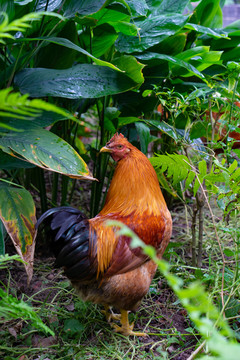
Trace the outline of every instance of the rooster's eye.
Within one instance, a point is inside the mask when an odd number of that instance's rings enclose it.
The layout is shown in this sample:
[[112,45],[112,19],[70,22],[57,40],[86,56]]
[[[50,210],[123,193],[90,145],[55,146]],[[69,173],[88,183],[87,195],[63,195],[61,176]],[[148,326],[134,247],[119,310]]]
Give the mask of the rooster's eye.
[[123,145],[117,145],[117,149],[122,149],[123,147]]

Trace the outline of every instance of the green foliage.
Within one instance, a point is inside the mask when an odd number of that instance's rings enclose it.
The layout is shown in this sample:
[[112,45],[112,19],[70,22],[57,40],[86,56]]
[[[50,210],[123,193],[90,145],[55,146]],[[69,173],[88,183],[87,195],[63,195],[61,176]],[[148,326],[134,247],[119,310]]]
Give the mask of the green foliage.
[[[91,194],[91,217],[98,213],[105,199],[104,189],[108,187],[113,169],[107,158],[97,154],[98,150],[115,131],[120,131],[146,154],[151,151],[157,155],[151,158],[162,185],[171,195],[180,197],[185,207],[193,216],[196,203],[199,212],[202,197],[208,201],[214,194],[221,210],[229,221],[239,212],[239,164],[232,160],[232,147],[237,145],[230,136],[233,131],[239,133],[239,109],[235,103],[239,96],[239,23],[222,28],[222,1],[204,0],[194,4],[186,0],[160,1],[129,0],[116,2],[103,0],[79,1],[11,1],[1,3],[0,30],[0,123],[0,160],[1,176],[17,194],[16,185],[20,185],[19,196],[23,187],[40,197],[41,211],[47,210],[48,205],[66,205],[71,202],[76,184],[69,177],[101,180],[93,183]],[[195,284],[186,291],[177,279],[173,279],[179,287],[175,289],[207,341],[212,354],[224,354],[221,344],[227,348],[230,357],[235,345],[222,339],[222,331],[225,325],[220,321],[220,332],[216,333],[214,329],[217,313],[211,306],[200,285]],[[83,336],[82,321],[77,322],[64,320],[65,338],[77,338],[77,329]],[[213,275],[206,269],[199,269],[199,279],[213,286]],[[0,222],[0,253],[4,253],[5,226]],[[178,262],[182,262],[177,245],[170,255]],[[214,151],[223,149],[226,162],[215,158]],[[85,187],[81,186],[75,205],[82,206],[82,198]],[[238,261],[238,239],[236,249],[227,251],[226,257],[233,252],[236,265]],[[238,269],[231,270],[231,281],[227,283],[230,288]],[[0,209],[6,214],[5,200],[1,196]],[[204,325],[211,331],[213,342],[206,336]],[[44,175],[42,169],[54,171],[53,177]],[[93,178],[88,171],[87,163],[93,164]],[[201,303],[212,310],[212,315],[204,311]],[[214,285],[219,294],[219,274]],[[20,209],[15,217],[22,223]],[[197,305],[201,307],[198,314],[193,315]],[[209,257],[209,269],[215,260]],[[214,235],[209,236],[209,241],[218,238]],[[224,258],[217,266],[224,266]],[[209,326],[204,322],[209,315]],[[235,155],[239,156],[239,150],[235,149]],[[75,357],[72,350],[70,357]]]
[[2,19],[2,21],[0,25],[0,43],[5,44],[7,43],[2,39],[10,39],[15,40],[15,36],[9,33],[13,32],[15,33],[19,31],[23,33],[24,32],[29,28],[32,26],[28,23],[34,21],[39,21],[44,15],[48,15],[58,17],[59,19],[63,19],[64,18],[60,15],[55,13],[44,12],[40,12],[30,13],[25,15],[21,18],[17,19],[12,20],[14,21],[9,22],[8,14],[4,13],[5,12],[0,12],[0,16]]
[[[25,120],[32,120],[40,115],[45,111],[53,112],[61,115],[66,118],[74,119],[74,117],[68,112],[54,105],[38,99],[29,100],[27,95],[23,95],[23,96],[19,93],[12,92],[12,88],[8,88],[0,91],[0,115],[6,118],[9,118]],[[5,128],[11,130],[19,131],[16,121],[12,123],[13,125],[9,125],[6,119],[0,122],[0,127]],[[16,128],[13,128],[13,126],[16,122]]]
[[[0,288],[0,312],[1,322],[8,321],[14,319],[20,319],[24,321],[31,322],[32,326],[41,331],[43,331],[47,334],[55,335],[49,327],[45,325],[33,309],[32,307],[27,304],[23,301],[18,299],[7,292]],[[20,257],[14,256],[9,257],[7,254],[6,256],[0,256],[0,269],[6,269],[10,262],[15,261],[13,260],[21,261]]]
[[[132,239],[131,244],[132,248],[141,247],[146,255],[147,255],[156,262],[161,273],[167,280],[169,284],[188,313],[192,321],[201,335],[204,341],[200,347],[200,349],[205,346],[208,354],[207,359],[226,359],[226,347],[228,350],[229,358],[233,359],[235,357],[240,355],[240,347],[235,338],[234,333],[227,322],[217,308],[212,302],[211,298],[199,281],[191,282],[187,287],[182,279],[177,276],[172,274],[170,270],[170,266],[165,260],[159,260],[153,247],[145,245],[127,226],[119,222],[113,221],[109,221],[107,225],[119,227],[119,235],[129,236]],[[204,355],[201,359],[206,359]]]
[[[228,212],[239,209],[239,202],[240,190],[239,186],[240,182],[240,169],[236,160],[229,166],[226,166],[225,159],[220,163],[216,158],[214,161],[214,165],[209,173],[207,170],[207,164],[206,160],[201,160],[198,164],[198,168],[196,168],[189,163],[189,160],[186,156],[177,154],[170,154],[168,155],[158,155],[150,159],[157,173],[160,175],[166,172],[167,177],[171,180],[172,186],[175,187],[181,182],[185,182],[183,189],[183,191],[192,188],[194,196],[195,196],[201,185],[204,184],[209,192],[209,195],[214,194],[218,195],[218,200],[224,200],[224,202],[220,202],[222,209]],[[169,187],[164,186],[166,182],[162,182],[162,186],[168,191]],[[159,176],[160,183],[162,178]]]

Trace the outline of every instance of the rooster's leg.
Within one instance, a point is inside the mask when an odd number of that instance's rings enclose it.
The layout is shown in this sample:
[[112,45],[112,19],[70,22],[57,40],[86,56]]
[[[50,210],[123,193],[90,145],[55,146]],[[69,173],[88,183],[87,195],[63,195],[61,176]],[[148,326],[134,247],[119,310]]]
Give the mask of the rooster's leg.
[[128,311],[124,310],[121,310],[121,317],[120,321],[122,326],[119,326],[115,324],[112,324],[113,327],[115,331],[121,333],[126,336],[134,335],[139,336],[147,336],[147,334],[142,332],[135,332],[133,331],[134,323],[130,324],[132,325],[129,324],[128,315]]
[[100,311],[105,315],[108,322],[111,323],[112,320],[121,320],[121,316],[122,315],[113,313],[110,307],[111,306],[105,305],[104,306],[105,310]]

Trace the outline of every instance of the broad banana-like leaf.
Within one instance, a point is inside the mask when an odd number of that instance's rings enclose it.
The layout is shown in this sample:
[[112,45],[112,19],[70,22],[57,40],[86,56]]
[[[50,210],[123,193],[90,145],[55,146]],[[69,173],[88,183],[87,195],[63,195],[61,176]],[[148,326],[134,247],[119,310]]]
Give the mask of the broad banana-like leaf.
[[75,44],[69,40],[64,38],[56,37],[49,37],[47,38],[41,37],[39,38],[33,38],[31,39],[32,41],[37,40],[42,40],[48,42],[65,47],[72,49],[81,53],[85,56],[87,56],[93,60],[97,65],[102,66],[106,66],[115,70],[120,71],[117,67],[107,61],[101,60],[92,55],[88,52]]
[[65,141],[54,134],[46,130],[37,128],[33,128],[21,133],[13,132],[8,134],[0,139],[0,147],[5,152],[11,155],[29,162],[41,168],[56,172],[75,178],[91,180],[95,180],[92,176],[86,164],[76,151]]
[[208,35],[215,38],[224,38],[230,40],[229,36],[228,38],[228,33],[222,29],[214,29],[214,30],[210,28],[203,26],[195,24],[187,23],[184,27],[184,28],[192,30],[196,30],[195,31],[203,34]]
[[78,64],[70,68],[61,70],[38,68],[27,68],[20,71],[15,77],[15,82],[17,86],[19,86],[21,92],[30,94],[31,97],[37,97],[52,96],[69,98],[73,99],[86,98],[96,98],[109,95],[117,94],[135,88],[138,84],[122,72],[114,70],[108,67],[90,64]]
[[146,19],[142,20],[135,21],[135,25],[140,29],[138,35],[129,37],[123,34],[120,34],[116,43],[117,50],[122,53],[124,52],[129,54],[137,52],[141,53],[151,47],[160,43],[165,39],[175,34],[184,26],[188,19],[186,16],[179,14],[166,14],[162,15],[152,16]]
[[163,54],[154,53],[150,52],[146,52],[140,55],[137,55],[137,59],[138,58],[142,60],[165,60],[174,65],[177,65],[186,69],[193,75],[194,75],[206,82],[205,76],[192,65],[191,64],[176,57]]
[[128,77],[132,79],[135,83],[142,84],[144,81],[142,70],[145,66],[145,65],[138,62],[134,56],[128,55],[124,55],[114,59],[113,62],[119,69],[123,70]]
[[18,253],[25,262],[24,264],[28,278],[28,283],[30,283],[33,272],[33,262],[35,246],[35,239],[36,235],[35,224],[36,223],[35,206],[31,194],[23,188],[19,188],[0,183],[0,217]]

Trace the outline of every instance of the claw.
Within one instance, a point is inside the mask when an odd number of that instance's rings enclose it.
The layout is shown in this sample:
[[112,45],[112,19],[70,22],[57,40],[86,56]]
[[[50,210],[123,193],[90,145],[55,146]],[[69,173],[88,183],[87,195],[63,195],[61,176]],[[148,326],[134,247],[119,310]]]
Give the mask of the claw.
[[108,305],[104,305],[105,310],[101,310],[101,312],[105,315],[108,322],[111,323],[112,320],[116,320],[120,321],[121,319],[121,314],[117,314],[113,313],[111,309]]
[[128,316],[128,312],[125,310],[121,310],[121,317],[120,321],[122,326],[116,325],[118,324],[111,323],[111,325],[114,329],[115,332],[118,332],[124,335],[125,336],[147,336],[147,334],[142,332],[137,332],[133,331],[134,323],[130,324],[129,325]]

